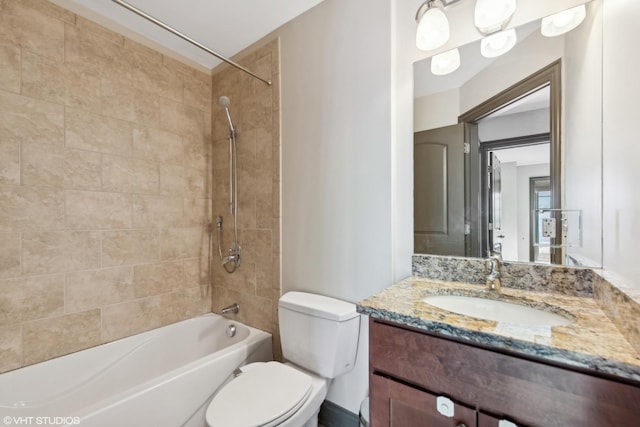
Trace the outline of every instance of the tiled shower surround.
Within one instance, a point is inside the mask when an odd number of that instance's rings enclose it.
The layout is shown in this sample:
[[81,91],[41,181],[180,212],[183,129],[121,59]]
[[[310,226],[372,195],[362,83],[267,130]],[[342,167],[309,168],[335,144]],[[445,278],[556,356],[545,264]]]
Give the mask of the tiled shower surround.
[[[108,30],[43,0],[0,0],[0,373],[211,311],[212,295],[207,266],[208,226],[211,214],[211,76]],[[260,231],[251,235],[243,233],[250,268],[254,241],[265,243]],[[254,130],[256,142],[261,134]]]
[[230,100],[229,110],[237,132],[238,236],[242,250],[241,267],[232,274],[226,273],[216,258],[212,270],[214,289],[213,310],[217,311],[226,306],[236,302],[240,304],[240,311],[236,318],[249,325],[268,331],[274,335],[274,350],[276,357],[280,356],[277,309],[280,292],[280,262],[279,249],[280,199],[279,163],[280,157],[279,58],[278,39],[250,51],[239,54],[235,60],[258,75],[273,82],[270,86],[227,65],[214,69],[212,121],[213,125],[213,217],[223,216],[223,256],[232,242],[233,219],[229,212],[229,157],[228,124],[222,108],[218,106],[218,97],[227,96]]

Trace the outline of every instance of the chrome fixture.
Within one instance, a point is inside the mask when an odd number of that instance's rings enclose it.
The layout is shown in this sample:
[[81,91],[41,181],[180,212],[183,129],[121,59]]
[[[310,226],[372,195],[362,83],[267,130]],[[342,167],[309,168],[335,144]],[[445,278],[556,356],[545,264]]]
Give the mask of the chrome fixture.
[[166,30],[193,45],[199,48],[236,68],[269,85],[272,85],[271,81],[263,78],[259,76],[242,66],[230,59],[212,50],[195,40],[170,26],[162,22],[143,11],[122,0],[111,0],[115,3],[125,8],[143,18]]
[[501,287],[501,274],[502,258],[501,254],[497,252],[493,252],[492,255],[485,260],[485,265],[488,270],[489,268],[489,273],[486,278],[486,289],[493,291],[500,291]]
[[230,99],[225,96],[221,96],[218,101],[219,105],[224,109],[228,123],[229,129],[228,137],[229,139],[229,209],[233,219],[233,224],[234,240],[231,246],[228,250],[228,255],[223,257],[222,250],[222,232],[223,220],[222,216],[218,216],[216,221],[218,248],[219,257],[225,270],[229,273],[233,273],[240,265],[241,257],[241,248],[238,242],[237,221],[238,208],[237,189],[237,146],[236,139],[237,131],[233,124],[229,111]]
[[[481,54],[487,58],[493,58],[504,54],[514,47],[517,41],[517,34],[514,28],[507,28],[516,10],[517,4],[516,0],[476,0],[474,12],[474,24],[477,29],[484,37],[481,41]],[[419,7],[414,18],[418,25],[416,32],[416,45],[418,49],[426,51],[436,50],[448,43],[450,36],[450,26],[446,13],[449,7],[461,0],[426,0]],[[585,19],[587,7],[583,4],[543,18],[541,24],[541,34],[547,37],[557,36],[573,30]],[[458,69],[461,62],[457,47],[441,53],[438,53],[431,58],[431,71],[433,75],[441,76],[452,73]]]
[[237,329],[235,325],[232,324],[227,327],[226,333],[228,337],[232,338],[236,335]]
[[236,303],[222,309],[220,312],[221,315],[232,314],[237,314],[239,311],[239,305]]
[[235,134],[236,132],[232,122],[228,107],[229,107],[230,103],[230,99],[226,96],[221,96],[218,101],[219,105],[223,108],[224,108],[229,127],[229,132]]

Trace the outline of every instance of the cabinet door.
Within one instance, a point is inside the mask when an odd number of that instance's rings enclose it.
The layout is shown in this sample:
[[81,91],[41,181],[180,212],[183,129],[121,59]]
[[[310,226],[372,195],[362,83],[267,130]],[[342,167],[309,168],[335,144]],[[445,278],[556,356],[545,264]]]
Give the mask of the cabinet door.
[[371,427],[476,427],[476,410],[455,402],[453,409],[453,417],[442,415],[437,409],[437,396],[420,389],[414,388],[382,376],[372,375],[371,400]]
[[528,427],[518,422],[510,421],[503,418],[496,417],[481,411],[478,414],[478,427]]

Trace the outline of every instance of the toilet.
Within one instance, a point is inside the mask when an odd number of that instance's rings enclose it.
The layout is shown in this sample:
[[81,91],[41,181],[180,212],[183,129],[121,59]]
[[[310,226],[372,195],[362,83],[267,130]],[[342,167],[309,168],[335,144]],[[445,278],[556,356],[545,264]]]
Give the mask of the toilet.
[[288,292],[279,299],[279,323],[283,354],[287,362],[255,362],[242,367],[240,373],[223,387],[213,398],[206,411],[206,422],[208,427],[272,427],[317,427],[320,406],[324,400],[331,380],[353,369],[356,358],[360,325],[360,318],[354,304],[320,295],[301,292]]

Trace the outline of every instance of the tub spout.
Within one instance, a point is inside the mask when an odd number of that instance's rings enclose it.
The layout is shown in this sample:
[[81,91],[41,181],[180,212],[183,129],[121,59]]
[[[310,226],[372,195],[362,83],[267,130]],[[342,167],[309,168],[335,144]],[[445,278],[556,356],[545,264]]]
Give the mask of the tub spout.
[[237,314],[239,311],[239,305],[236,303],[222,309],[220,312],[220,314],[224,316],[224,315],[232,313]]

